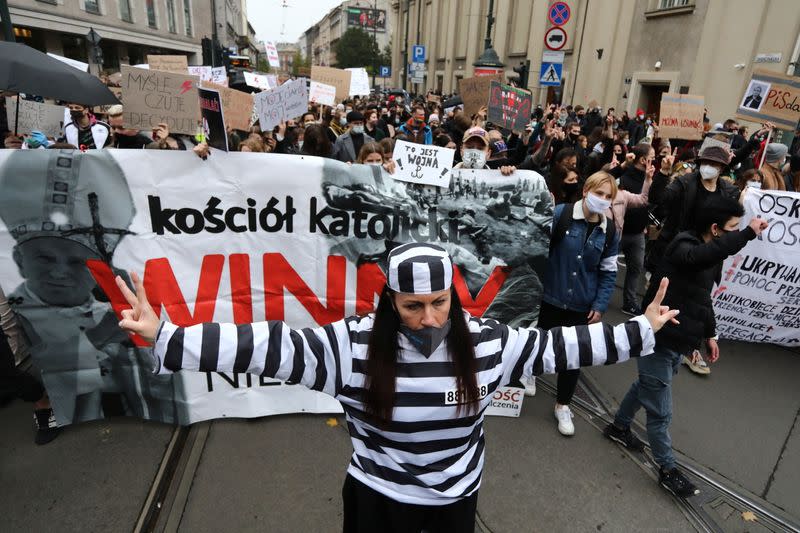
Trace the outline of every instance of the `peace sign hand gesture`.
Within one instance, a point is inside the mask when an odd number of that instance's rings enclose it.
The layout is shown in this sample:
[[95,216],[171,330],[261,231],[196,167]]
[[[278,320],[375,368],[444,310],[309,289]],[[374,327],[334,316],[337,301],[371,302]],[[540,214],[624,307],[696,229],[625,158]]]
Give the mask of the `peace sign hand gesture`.
[[649,321],[654,333],[660,330],[668,321],[678,325],[680,323],[674,318],[679,314],[680,310],[670,310],[668,306],[661,305],[665,296],[669,282],[668,278],[662,278],[659,288],[654,298],[650,304],[646,309],[644,313],[645,318]]
[[121,277],[117,276],[115,281],[131,308],[121,312],[123,318],[118,325],[129,334],[136,334],[152,344],[158,332],[160,320],[149,303],[142,281],[136,273],[132,271],[131,276],[136,293],[132,292]]

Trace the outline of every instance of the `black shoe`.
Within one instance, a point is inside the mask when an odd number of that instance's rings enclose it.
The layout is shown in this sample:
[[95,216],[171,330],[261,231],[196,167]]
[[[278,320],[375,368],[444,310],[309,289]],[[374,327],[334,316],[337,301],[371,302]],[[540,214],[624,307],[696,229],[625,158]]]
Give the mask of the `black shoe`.
[[641,315],[642,313],[641,309],[637,306],[635,305],[631,305],[633,306],[623,306],[621,310],[623,314],[634,317],[637,316]]
[[48,408],[44,409],[39,409],[34,411],[34,421],[37,429],[35,437],[35,443],[38,445],[43,445],[52,441],[57,437],[61,430],[56,423],[52,408]]
[[637,436],[633,434],[630,428],[622,429],[619,428],[612,423],[607,425],[603,432],[603,433],[607,438],[624,446],[625,447],[634,451],[641,452],[644,450],[645,445]]
[[699,494],[700,492],[691,481],[682,474],[676,467],[668,471],[660,470],[659,475],[659,481],[660,485],[675,495],[681,498],[687,498]]

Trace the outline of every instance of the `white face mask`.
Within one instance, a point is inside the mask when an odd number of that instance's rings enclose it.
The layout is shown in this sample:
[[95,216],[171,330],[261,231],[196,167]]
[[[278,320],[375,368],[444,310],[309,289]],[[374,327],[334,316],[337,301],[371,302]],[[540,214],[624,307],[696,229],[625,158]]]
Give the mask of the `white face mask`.
[[353,134],[359,135],[364,133],[364,126],[362,125],[354,125],[356,126],[352,126],[352,130],[351,130]]
[[699,168],[700,175],[703,180],[710,180],[719,177],[719,170],[715,167],[711,165],[706,164],[702,164]]
[[763,184],[759,181],[748,181],[747,184],[748,187],[751,188],[757,189],[761,189],[762,185]]
[[486,161],[486,154],[484,150],[476,149],[464,149],[463,158],[464,168],[479,169],[484,168]]
[[382,162],[378,162],[372,161],[374,162],[366,162],[367,165],[374,166],[382,166]]
[[341,126],[346,126],[347,124],[346,116],[345,118],[344,116],[339,118],[339,122]]
[[611,201],[601,198],[593,193],[588,193],[584,200],[588,210],[592,213],[599,214],[603,214],[611,205]]
[[298,149],[302,149],[304,140],[299,140],[298,143]]

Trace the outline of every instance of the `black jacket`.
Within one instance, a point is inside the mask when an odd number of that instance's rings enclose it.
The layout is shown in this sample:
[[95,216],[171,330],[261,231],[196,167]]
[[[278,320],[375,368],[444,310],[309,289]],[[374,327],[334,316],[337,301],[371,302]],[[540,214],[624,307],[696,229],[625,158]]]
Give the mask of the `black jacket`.
[[667,323],[656,335],[657,346],[662,346],[687,354],[701,346],[702,341],[715,336],[716,325],[711,297],[711,291],[715,281],[719,282],[722,262],[726,257],[736,254],[751,240],[756,237],[755,231],[748,227],[740,231],[731,231],[706,243],[694,232],[689,231],[678,234],[667,248],[664,255],[644,297],[643,306],[647,306],[653,299],[663,277],[669,278],[669,285],[663,304],[673,309],[679,309],[680,313],[677,318],[680,324]]
[[[623,234],[639,234],[643,232],[648,223],[648,207],[641,207],[639,208],[628,208],[625,214],[624,221]],[[645,172],[632,165],[627,167],[620,177],[620,188],[634,194],[640,194],[645,180]]]

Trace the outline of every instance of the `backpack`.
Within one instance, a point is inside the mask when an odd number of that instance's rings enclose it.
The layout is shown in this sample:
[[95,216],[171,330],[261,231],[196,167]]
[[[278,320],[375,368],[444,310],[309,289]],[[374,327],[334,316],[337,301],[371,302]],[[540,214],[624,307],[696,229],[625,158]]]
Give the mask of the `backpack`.
[[[574,203],[567,203],[564,207],[554,227],[550,241],[550,249],[551,251],[559,244],[566,234],[572,219],[572,214],[574,207]],[[607,222],[603,252],[607,250],[612,243],[616,234],[616,227],[614,223],[610,218],[606,217]]]

